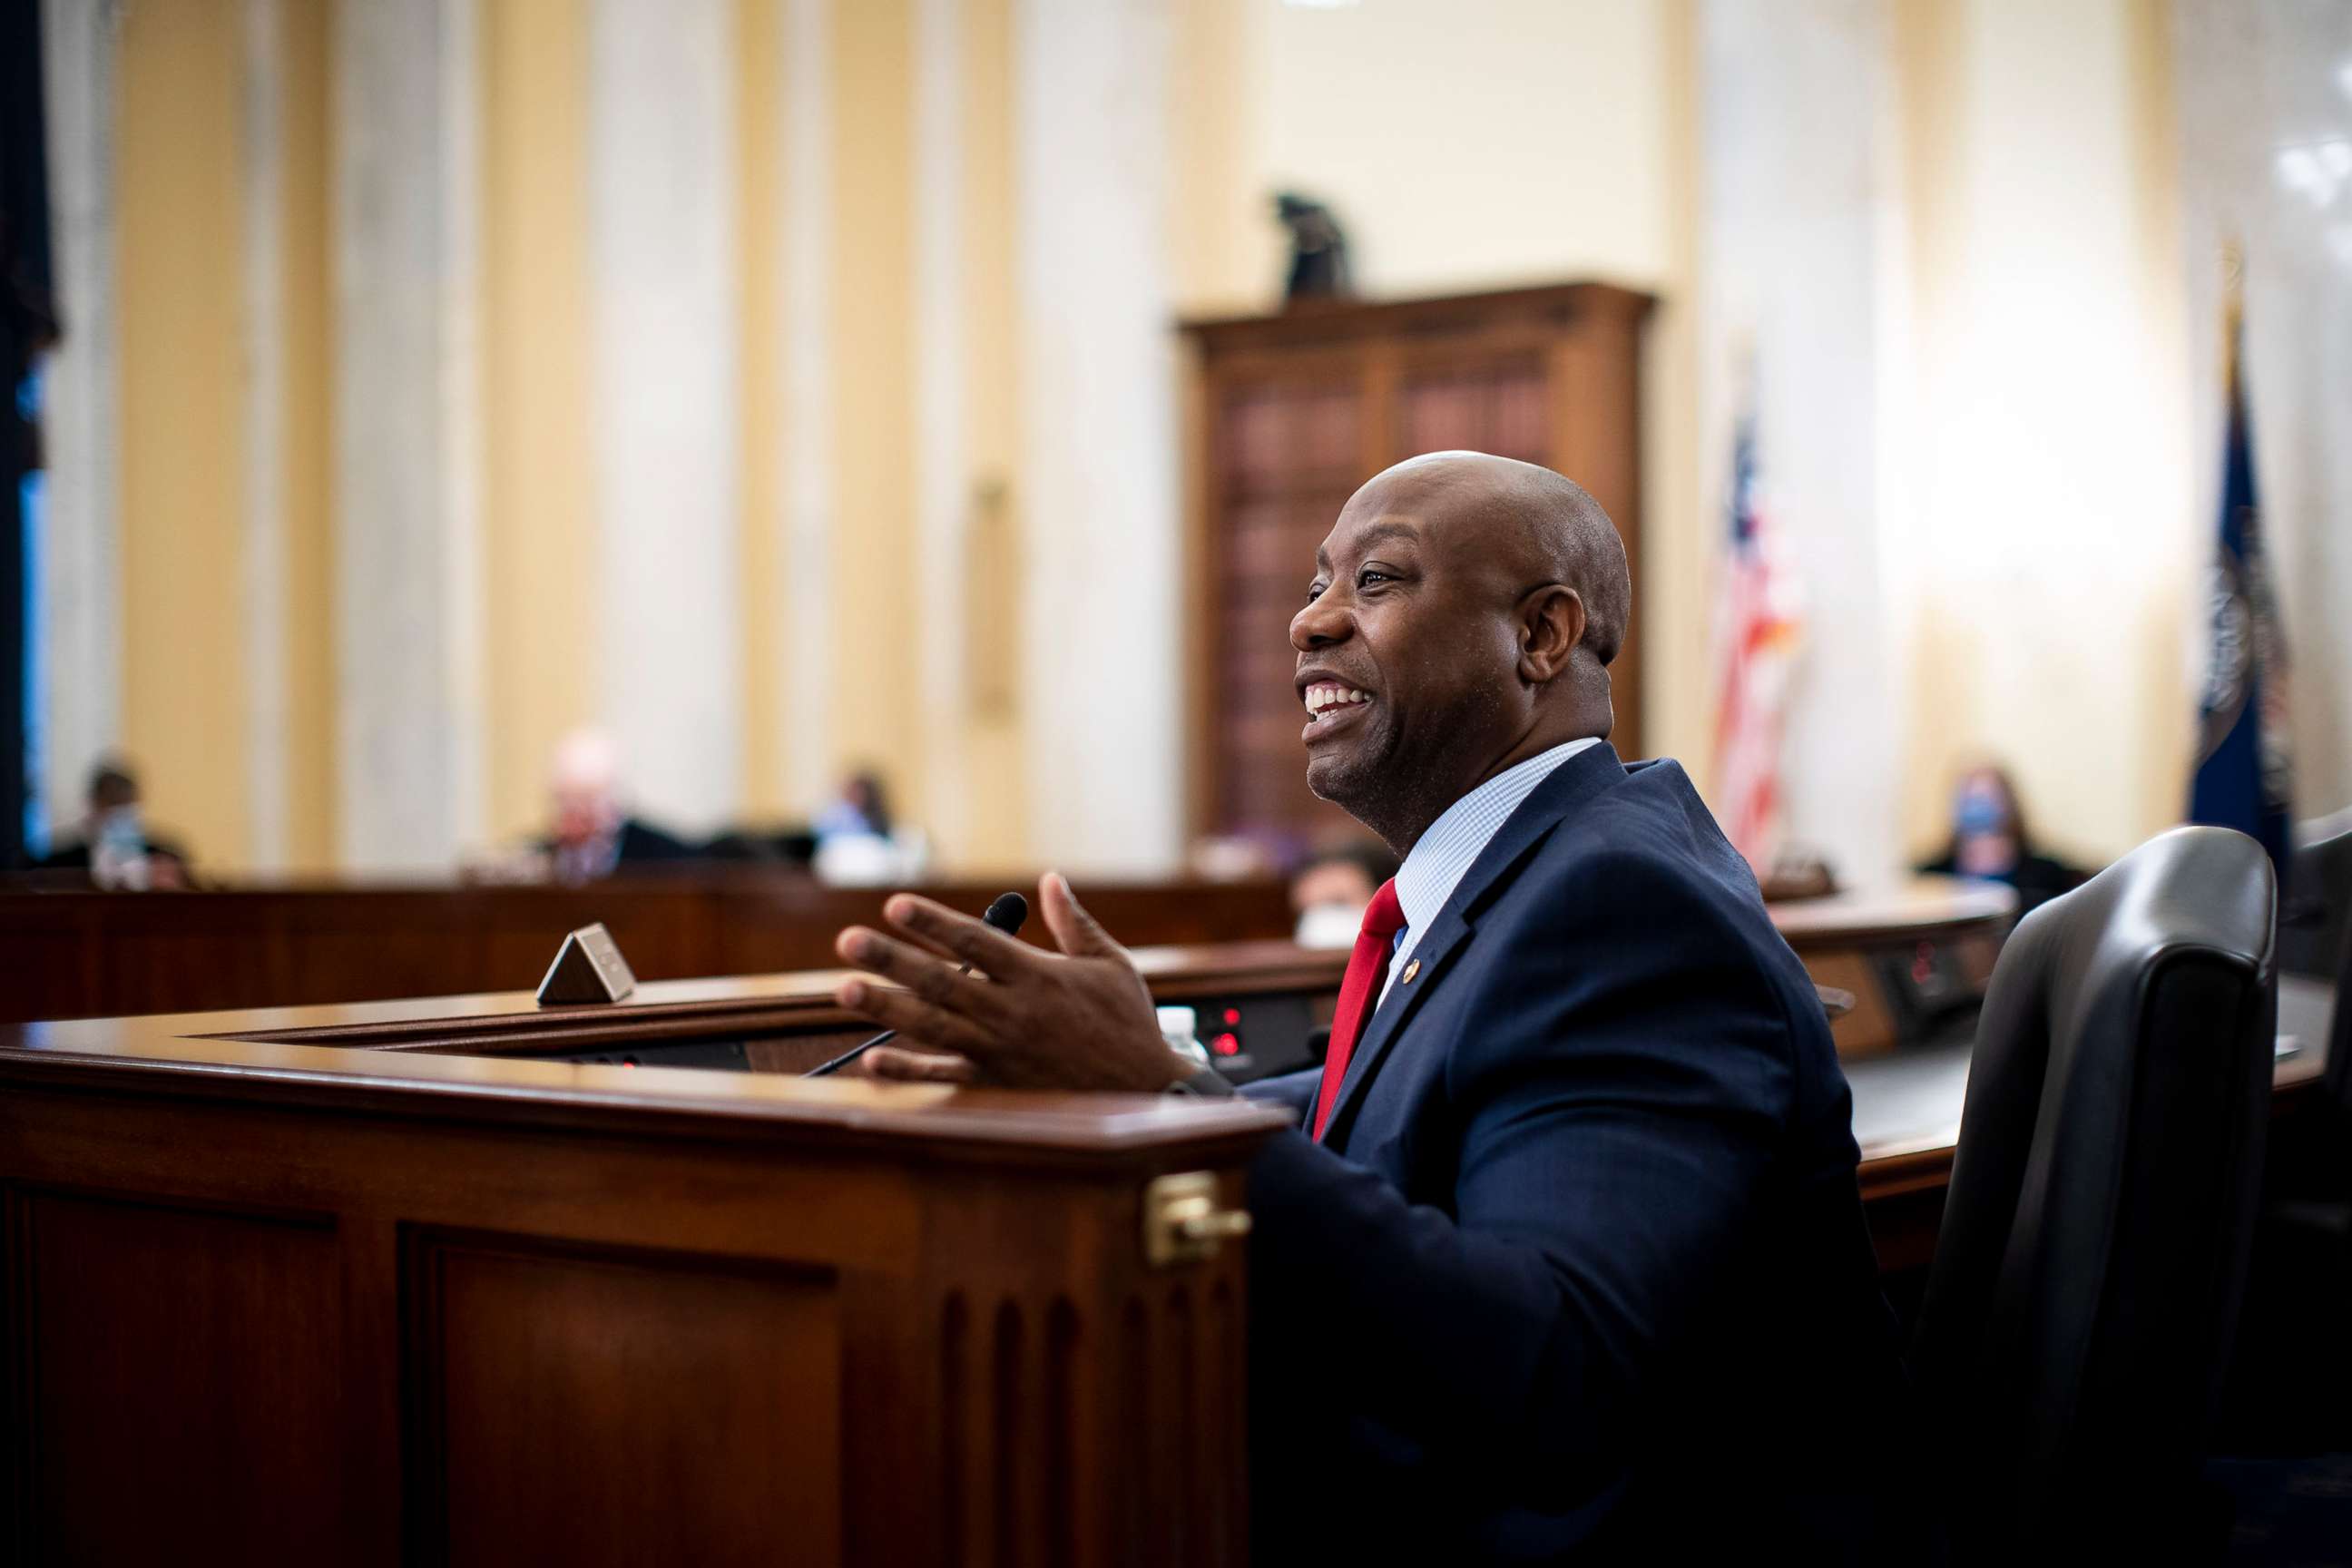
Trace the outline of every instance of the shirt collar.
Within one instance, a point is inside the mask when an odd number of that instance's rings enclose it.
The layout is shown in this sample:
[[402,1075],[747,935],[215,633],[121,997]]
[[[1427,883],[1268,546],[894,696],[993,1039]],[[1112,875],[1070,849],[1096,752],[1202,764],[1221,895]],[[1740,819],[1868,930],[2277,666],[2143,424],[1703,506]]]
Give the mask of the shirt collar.
[[1409,943],[1435,918],[1496,832],[1532,792],[1560,765],[1600,741],[1598,737],[1587,737],[1559,745],[1529,758],[1488,779],[1449,806],[1413,846],[1395,877],[1395,889],[1407,928],[1403,939]]

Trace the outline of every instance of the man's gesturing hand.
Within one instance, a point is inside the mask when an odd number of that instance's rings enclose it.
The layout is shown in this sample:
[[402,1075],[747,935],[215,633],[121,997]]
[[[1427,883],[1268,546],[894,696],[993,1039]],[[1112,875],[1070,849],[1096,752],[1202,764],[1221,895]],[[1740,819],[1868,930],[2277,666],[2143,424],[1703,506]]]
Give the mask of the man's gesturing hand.
[[[1129,955],[1078,904],[1063,876],[1049,872],[1039,883],[1040,906],[1060,953],[1047,953],[925,898],[899,893],[885,904],[885,919],[899,936],[855,926],[841,932],[835,947],[844,961],[904,988],[897,991],[854,977],[835,993],[841,1006],[898,1032],[910,1046],[966,1058],[986,1079],[1013,1087],[1156,1092],[1184,1078],[1192,1068],[1164,1046],[1149,991]],[[971,964],[973,975],[958,975],[959,963]],[[922,1076],[954,1076],[944,1068]]]

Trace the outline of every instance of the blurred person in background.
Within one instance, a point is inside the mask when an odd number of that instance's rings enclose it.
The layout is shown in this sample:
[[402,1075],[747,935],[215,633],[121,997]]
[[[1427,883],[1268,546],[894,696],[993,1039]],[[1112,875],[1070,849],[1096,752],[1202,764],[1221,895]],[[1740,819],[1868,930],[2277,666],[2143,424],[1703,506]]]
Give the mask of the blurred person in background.
[[192,885],[186,853],[169,840],[150,837],[142,816],[140,785],[127,763],[118,759],[103,759],[92,770],[87,793],[87,812],[81,837],[64,841],[37,865],[39,871],[82,874],[96,888],[110,890],[181,889]]
[[1922,873],[2001,882],[2018,892],[2020,915],[2082,883],[2089,874],[2043,853],[2030,834],[2012,782],[2003,767],[1981,763],[1962,773],[1954,794],[1951,837],[1940,857],[1916,868]]
[[867,836],[887,839],[894,831],[885,787],[878,774],[867,769],[852,773],[843,784],[839,796],[818,813],[812,826],[820,841],[842,836]]
[[835,885],[867,886],[919,879],[929,866],[929,842],[921,830],[898,822],[890,810],[887,788],[877,771],[859,768],[844,781],[838,797],[820,811],[810,826],[816,843],[812,864],[820,879]]
[[1295,942],[1308,948],[1348,950],[1354,946],[1366,910],[1379,888],[1396,875],[1401,862],[1388,847],[1370,837],[1326,847],[1313,854],[1293,874],[1288,890],[1296,919]]
[[625,868],[688,860],[694,853],[676,837],[625,812],[623,804],[617,753],[610,737],[599,730],[575,730],[559,744],[551,777],[551,831],[538,846],[547,858],[549,873],[558,883],[575,884],[602,879]]

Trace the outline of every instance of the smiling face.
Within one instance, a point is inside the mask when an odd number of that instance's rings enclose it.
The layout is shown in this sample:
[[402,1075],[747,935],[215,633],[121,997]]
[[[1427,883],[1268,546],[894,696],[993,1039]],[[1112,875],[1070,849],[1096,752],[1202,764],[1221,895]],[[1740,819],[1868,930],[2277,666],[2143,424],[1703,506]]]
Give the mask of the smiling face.
[[1581,491],[1549,471],[1476,454],[1444,454],[1396,466],[1356,492],[1318,551],[1307,604],[1292,621],[1310,788],[1353,814],[1402,852],[1451,802],[1504,767],[1577,734],[1607,732],[1606,674],[1588,650],[1583,660],[1600,681],[1597,720],[1588,682],[1565,678],[1587,631],[1583,598],[1564,578],[1562,496],[1590,503]]

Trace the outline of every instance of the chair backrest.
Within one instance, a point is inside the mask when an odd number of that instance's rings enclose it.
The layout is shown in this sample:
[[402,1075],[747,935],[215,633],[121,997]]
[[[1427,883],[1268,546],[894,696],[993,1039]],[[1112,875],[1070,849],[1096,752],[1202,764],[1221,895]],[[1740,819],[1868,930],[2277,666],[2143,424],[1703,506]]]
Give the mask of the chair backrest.
[[2226,829],[2191,826],[2162,835],[2020,922],[1997,962],[1980,1023],[1948,1197],[1914,1350],[1927,1418],[1946,1443],[1948,1519],[1965,1558],[2115,1539],[2118,1521],[2158,1521],[2166,1500],[2190,1497],[2229,1352],[2259,1194],[2275,1034],[2274,881],[2268,858],[2253,839]]
[[2283,880],[2278,921],[2278,966],[2283,973],[2333,979],[2347,940],[2352,938],[2352,809],[2296,825],[2296,846]]
[[2328,1102],[2340,1116],[2352,1120],[2352,926],[2348,926],[2342,935],[2334,974],[2335,996],[2327,1035],[2327,1054],[2323,1087]]

